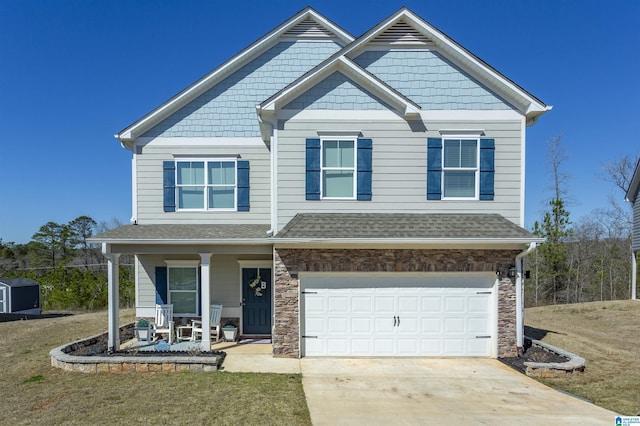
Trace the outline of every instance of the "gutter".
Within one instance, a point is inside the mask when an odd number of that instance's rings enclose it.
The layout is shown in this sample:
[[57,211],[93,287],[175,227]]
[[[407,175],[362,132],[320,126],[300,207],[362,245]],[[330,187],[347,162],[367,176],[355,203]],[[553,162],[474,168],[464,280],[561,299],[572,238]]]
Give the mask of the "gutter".
[[537,247],[537,242],[531,242],[528,248],[516,256],[515,262],[516,266],[516,325],[517,347],[519,355],[523,348],[524,336],[524,325],[523,321],[524,315],[523,278],[522,280],[523,258],[532,253]]

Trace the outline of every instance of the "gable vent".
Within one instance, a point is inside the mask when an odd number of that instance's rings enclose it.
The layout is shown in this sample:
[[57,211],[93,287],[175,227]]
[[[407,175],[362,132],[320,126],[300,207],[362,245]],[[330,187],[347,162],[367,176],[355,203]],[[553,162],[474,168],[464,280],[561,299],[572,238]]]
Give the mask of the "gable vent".
[[283,35],[284,37],[293,38],[332,38],[336,36],[333,33],[322,26],[315,21],[311,19],[305,19],[287,31]]
[[433,45],[433,41],[425,35],[420,32],[404,21],[400,21],[395,24],[374,38],[371,43],[380,44],[387,44],[396,45],[400,44],[407,45],[421,45],[419,46]]

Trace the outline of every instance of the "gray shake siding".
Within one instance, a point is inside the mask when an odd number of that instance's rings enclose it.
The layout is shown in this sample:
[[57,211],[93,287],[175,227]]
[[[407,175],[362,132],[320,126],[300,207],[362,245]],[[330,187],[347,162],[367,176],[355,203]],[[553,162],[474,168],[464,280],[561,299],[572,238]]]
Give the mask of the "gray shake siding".
[[[204,145],[190,145],[187,139],[174,145],[162,144],[163,138],[157,138],[142,147],[142,154],[136,155],[137,178],[137,214],[138,224],[185,223],[222,223],[269,223],[270,217],[270,153],[260,138],[253,138],[251,145],[243,144],[233,146],[231,141],[222,145],[214,140]],[[227,155],[239,155],[239,159],[250,161],[250,212],[221,212],[213,211],[191,212],[172,212],[168,213],[163,211],[163,161],[176,159],[175,155],[201,157]]]
[[[428,122],[426,131],[412,131],[406,121],[400,119],[348,121],[314,121],[298,119],[292,119],[280,124],[277,152],[278,229],[282,228],[296,213],[317,212],[351,213],[358,212],[395,213],[401,212],[408,213],[498,213],[520,226],[521,204],[521,121],[451,122]],[[440,137],[440,129],[484,129],[485,137],[495,139],[495,199],[491,201],[432,201],[426,199],[427,153],[427,137]],[[331,200],[305,201],[305,139],[317,137],[317,131],[333,131],[337,130],[361,131],[362,137],[372,139],[372,201],[339,201]]]

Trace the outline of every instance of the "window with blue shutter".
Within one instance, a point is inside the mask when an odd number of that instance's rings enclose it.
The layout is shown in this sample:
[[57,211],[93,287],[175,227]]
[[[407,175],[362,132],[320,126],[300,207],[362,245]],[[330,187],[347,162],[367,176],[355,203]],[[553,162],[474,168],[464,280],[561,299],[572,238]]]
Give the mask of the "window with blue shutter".
[[357,199],[363,201],[370,201],[372,198],[372,140],[370,139],[361,138],[357,140]]
[[168,285],[167,267],[155,267],[155,283],[156,295],[155,293],[156,304],[168,304],[168,289],[167,285]]
[[249,161],[241,160],[237,160],[237,211],[250,211],[250,187],[249,183],[250,179],[250,174]]
[[163,188],[164,212],[173,212],[176,210],[175,195],[175,161],[163,161]]
[[320,138],[315,138],[313,139],[306,139],[306,175],[305,182],[306,200],[320,200],[320,180],[321,176],[320,163]]
[[427,200],[440,200],[442,197],[442,138],[428,138],[427,149]]
[[177,210],[187,210],[191,211],[206,210],[239,211],[250,211],[250,170],[249,161],[244,160],[214,159],[200,159],[185,159],[163,162],[163,200],[165,212],[173,212]]
[[431,200],[450,199],[467,199],[494,200],[494,183],[495,163],[494,158],[495,146],[494,139],[489,139],[445,137],[446,138],[428,138],[427,151],[427,199]]
[[495,163],[495,143],[494,139],[480,139],[480,186],[479,200],[494,200],[494,185]]
[[305,198],[309,200],[332,199],[360,200],[367,201],[372,199],[372,140],[367,138],[329,138],[325,139],[311,138],[306,140],[306,161]]

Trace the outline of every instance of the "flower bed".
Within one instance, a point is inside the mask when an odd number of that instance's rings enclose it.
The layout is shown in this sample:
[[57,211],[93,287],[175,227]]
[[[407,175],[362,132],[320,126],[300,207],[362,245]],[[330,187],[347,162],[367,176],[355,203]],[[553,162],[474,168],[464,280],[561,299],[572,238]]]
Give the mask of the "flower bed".
[[[216,371],[224,360],[226,354],[220,351],[202,352],[193,350],[181,352],[169,351],[143,351],[135,350],[129,351],[123,350],[112,353],[107,353],[107,332],[57,347],[50,352],[52,366],[66,370],[88,373],[94,373],[107,372],[111,373],[134,372],[194,371]],[[133,337],[134,322],[120,328],[120,334],[121,344]]]

